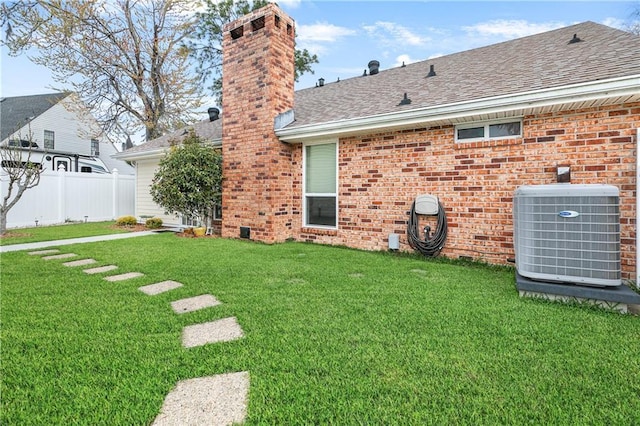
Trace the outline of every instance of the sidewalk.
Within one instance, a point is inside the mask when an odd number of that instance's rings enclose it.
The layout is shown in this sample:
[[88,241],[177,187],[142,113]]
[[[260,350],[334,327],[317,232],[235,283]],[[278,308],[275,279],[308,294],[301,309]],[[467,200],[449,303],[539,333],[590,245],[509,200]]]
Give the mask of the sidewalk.
[[141,231],[137,232],[134,232],[118,234],[112,234],[97,236],[48,241],[30,243],[7,245],[0,246],[0,253],[25,250],[30,250],[50,247],[83,243],[104,241],[122,239],[157,234],[157,231]]

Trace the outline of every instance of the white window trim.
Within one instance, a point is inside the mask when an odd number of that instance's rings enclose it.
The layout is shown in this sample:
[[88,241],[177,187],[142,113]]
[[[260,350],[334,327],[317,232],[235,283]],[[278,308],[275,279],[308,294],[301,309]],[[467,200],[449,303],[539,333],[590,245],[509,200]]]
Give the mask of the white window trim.
[[[466,123],[455,126],[454,131],[455,142],[463,144],[464,143],[488,140],[496,140],[518,138],[522,137],[523,133],[523,119],[519,116],[514,118],[510,118],[498,120],[483,121]],[[489,127],[492,125],[507,123],[511,123],[514,122],[520,122],[520,135],[513,135],[497,137],[489,137]],[[485,136],[477,138],[458,139],[458,130],[473,128],[477,128],[478,127],[484,127],[484,134]]]
[[[43,134],[43,145],[44,149],[48,149],[55,150],[55,131],[44,129]],[[47,147],[47,142],[51,142],[52,147]],[[52,136],[50,140],[48,140],[47,135],[48,135]]]
[[[302,144],[302,155],[303,159],[302,164],[302,205],[303,227],[308,228],[334,230],[338,229],[338,211],[339,201],[338,197],[339,177],[339,169],[338,165],[339,161],[339,143],[338,139],[320,140],[322,141],[307,142]],[[336,174],[335,180],[336,184],[335,193],[306,193],[306,164],[307,160],[306,147],[313,145],[325,145],[327,144],[335,144],[336,156],[335,154],[336,166],[335,168]],[[336,225],[332,226],[312,224],[307,223],[307,196],[322,197],[335,197],[335,209]]]

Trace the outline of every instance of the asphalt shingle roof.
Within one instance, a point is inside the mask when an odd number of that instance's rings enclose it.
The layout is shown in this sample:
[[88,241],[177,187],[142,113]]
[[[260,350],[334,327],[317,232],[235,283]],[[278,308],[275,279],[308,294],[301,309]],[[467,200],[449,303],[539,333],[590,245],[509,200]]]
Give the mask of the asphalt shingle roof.
[[222,138],[222,120],[220,119],[213,121],[207,119],[186,127],[164,135],[160,137],[128,149],[125,151],[128,155],[130,153],[152,151],[157,149],[169,147],[173,141],[182,141],[189,131],[193,129],[200,138],[206,141],[214,141]]
[[[592,22],[586,22],[556,30],[432,59],[382,71],[375,75],[361,76],[326,84],[322,86],[297,91],[295,95],[295,121],[288,128],[413,109],[447,104],[550,88],[591,81],[640,74],[640,37],[629,33]],[[405,92],[412,102],[408,105],[399,105]],[[575,33],[583,41],[569,44]],[[436,73],[435,77],[427,77],[432,64]]]
[[[295,120],[287,128],[358,118],[424,107],[431,107],[544,89],[556,88],[573,84],[640,74],[640,36],[592,22],[585,22],[551,31],[381,71],[376,75],[360,76],[296,91],[294,104]],[[183,129],[127,150],[127,153],[148,151],[168,146],[171,139],[181,140],[184,133]],[[222,119],[212,122],[206,120],[193,125],[198,135],[209,140],[220,139],[222,135]],[[407,105],[399,105],[405,94],[412,102]],[[435,76],[428,77],[430,66],[434,66]],[[570,44],[575,34],[582,41]]]
[[0,99],[0,140],[3,140],[16,131],[25,125],[34,118],[39,116],[62,100],[64,98],[70,95],[70,93],[54,93],[47,94],[12,97],[7,97]]

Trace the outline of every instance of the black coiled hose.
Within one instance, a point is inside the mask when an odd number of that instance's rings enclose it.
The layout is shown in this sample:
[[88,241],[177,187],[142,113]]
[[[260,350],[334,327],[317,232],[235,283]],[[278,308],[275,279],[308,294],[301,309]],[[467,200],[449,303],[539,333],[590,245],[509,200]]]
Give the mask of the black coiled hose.
[[412,248],[426,256],[433,257],[437,256],[444,246],[447,234],[447,221],[445,212],[442,204],[438,201],[437,225],[437,229],[432,235],[428,226],[425,235],[425,239],[420,238],[419,219],[415,211],[415,200],[411,207],[407,230],[408,242]]

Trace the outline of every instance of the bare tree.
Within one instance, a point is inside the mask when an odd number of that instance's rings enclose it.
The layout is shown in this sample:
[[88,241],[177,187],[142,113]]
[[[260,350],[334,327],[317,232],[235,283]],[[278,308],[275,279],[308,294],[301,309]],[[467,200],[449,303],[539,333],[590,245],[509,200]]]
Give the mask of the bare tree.
[[12,145],[9,143],[0,147],[0,181],[7,182],[6,186],[7,188],[6,193],[2,192],[2,202],[0,205],[0,235],[4,235],[6,231],[7,219],[8,212],[14,207],[21,198],[25,191],[38,185],[40,181],[40,177],[43,170],[40,163],[31,162],[32,145],[32,136],[30,130],[27,141],[26,139],[28,150],[21,149],[22,139],[20,138],[17,145]]
[[72,91],[78,94],[107,132],[133,133],[144,128],[147,141],[157,137],[169,129],[177,127],[196,118],[192,112],[202,104],[198,89],[199,83],[189,62],[189,53],[184,43],[192,33],[196,19],[192,0],[120,0],[108,1],[82,0],[46,0],[30,1],[4,2],[0,7],[0,23],[7,33],[4,42],[12,55],[18,55],[31,48],[37,53],[30,60],[51,69],[55,81],[63,85],[60,89]]
[[636,3],[633,7],[632,11],[629,16],[629,20],[626,24],[626,30],[634,34],[640,35],[640,2],[636,2]]

